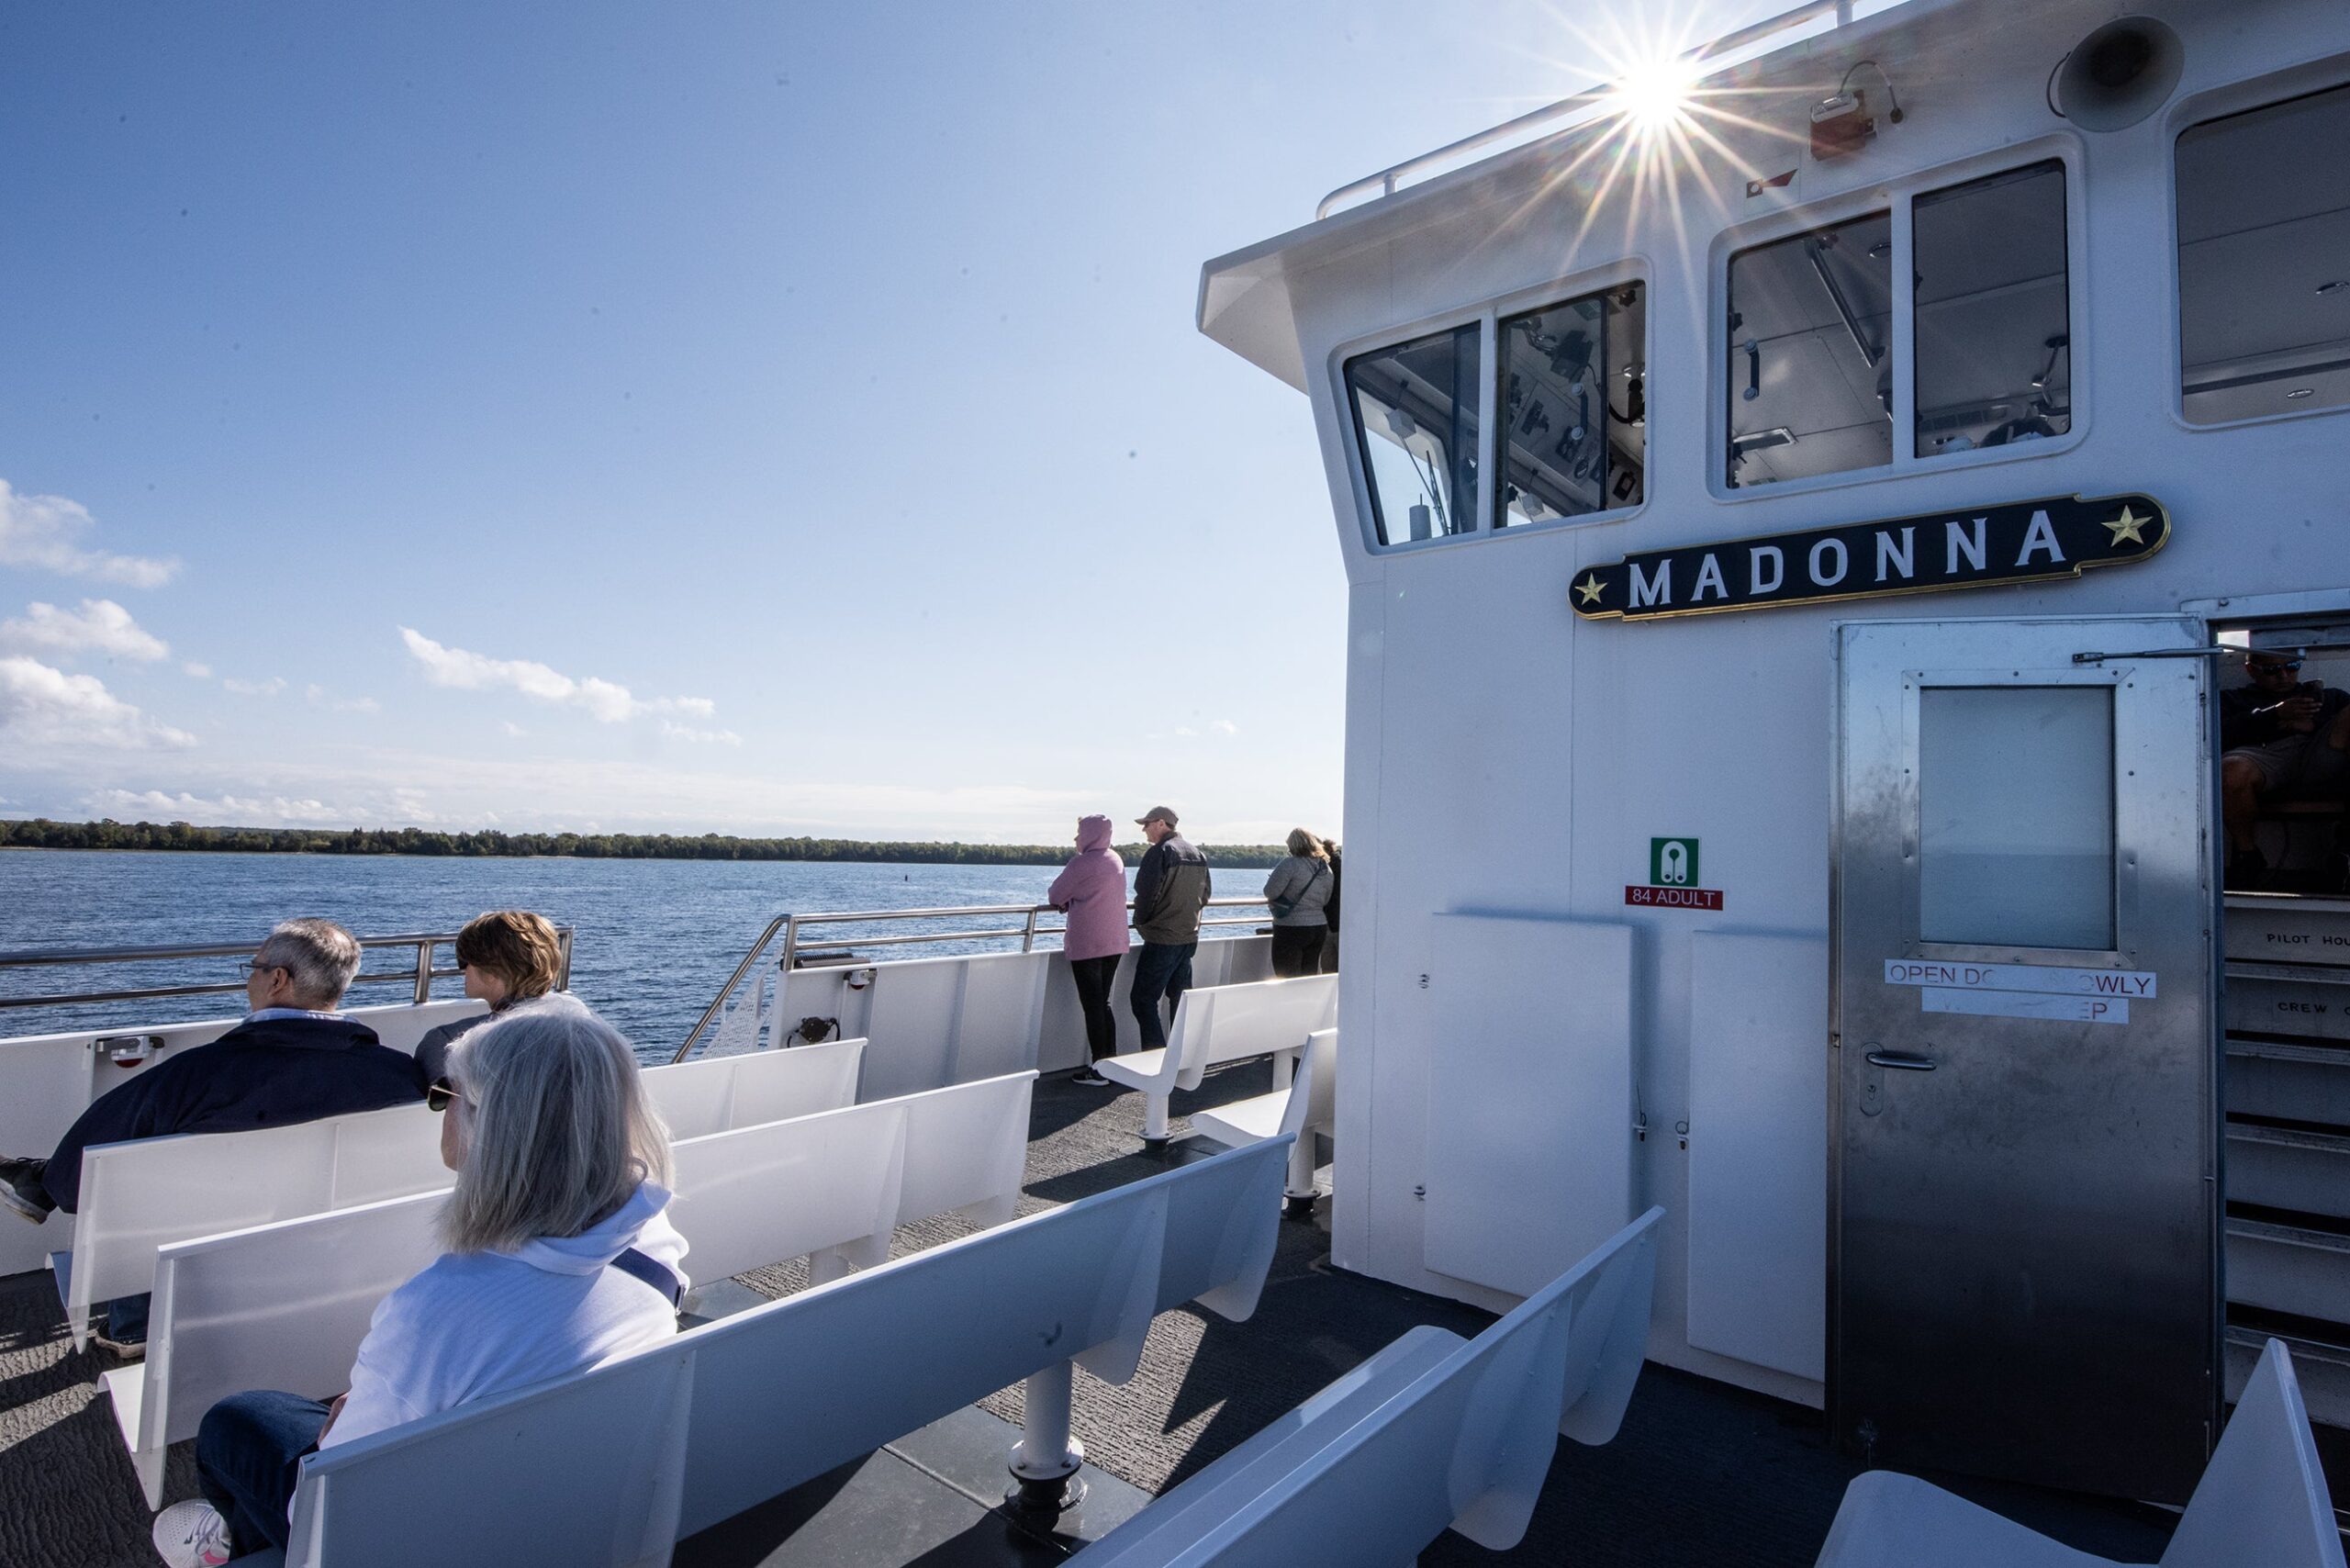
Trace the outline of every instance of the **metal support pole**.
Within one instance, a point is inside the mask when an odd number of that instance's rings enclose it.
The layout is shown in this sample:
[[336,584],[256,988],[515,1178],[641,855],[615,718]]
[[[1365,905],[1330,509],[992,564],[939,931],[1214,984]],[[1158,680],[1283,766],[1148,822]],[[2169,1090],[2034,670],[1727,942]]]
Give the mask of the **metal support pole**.
[[[1315,1178],[1315,1135],[1310,1127],[1301,1128],[1290,1154],[1284,1193],[1286,1212],[1293,1218],[1309,1216],[1316,1195]],[[1292,1051],[1274,1054],[1272,1072],[1275,1089],[1294,1089],[1299,1056]]]
[[1063,1361],[1033,1374],[1025,1382],[1023,1437],[1013,1450],[1009,1468],[1015,1484],[1005,1492],[1007,1504],[1024,1512],[1059,1513],[1080,1504],[1087,1489],[1079,1473],[1084,1460],[1082,1445],[1070,1435],[1074,1363]]
[[1035,940],[1037,933],[1038,908],[1031,906],[1026,916],[1021,950],[1024,954],[1033,951]]
[[414,1002],[421,1006],[430,1001],[432,974],[432,957],[437,944],[431,936],[420,938],[417,944],[417,958],[414,993]]

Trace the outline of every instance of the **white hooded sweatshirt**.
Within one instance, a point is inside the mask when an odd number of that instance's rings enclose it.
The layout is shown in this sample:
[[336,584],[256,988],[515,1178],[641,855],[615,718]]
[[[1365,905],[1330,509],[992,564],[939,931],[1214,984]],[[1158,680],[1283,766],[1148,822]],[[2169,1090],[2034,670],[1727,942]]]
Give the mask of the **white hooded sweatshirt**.
[[647,1282],[609,1265],[631,1246],[677,1274],[681,1287],[689,1283],[679,1266],[688,1244],[665,1217],[670,1193],[647,1182],[610,1217],[577,1237],[534,1238],[513,1253],[444,1254],[378,1304],[352,1371],[348,1401],[319,1444],[327,1449],[466,1403],[589,1368],[660,1342],[677,1332],[676,1308]]

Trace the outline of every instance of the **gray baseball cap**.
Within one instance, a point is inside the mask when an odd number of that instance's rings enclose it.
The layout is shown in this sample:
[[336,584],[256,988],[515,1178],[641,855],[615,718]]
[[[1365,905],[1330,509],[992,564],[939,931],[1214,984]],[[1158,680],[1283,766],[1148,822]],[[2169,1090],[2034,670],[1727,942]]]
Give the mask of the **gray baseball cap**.
[[1179,819],[1176,812],[1170,808],[1161,805],[1151,808],[1142,816],[1135,820],[1138,825],[1146,825],[1154,821],[1163,822],[1170,827],[1177,826]]

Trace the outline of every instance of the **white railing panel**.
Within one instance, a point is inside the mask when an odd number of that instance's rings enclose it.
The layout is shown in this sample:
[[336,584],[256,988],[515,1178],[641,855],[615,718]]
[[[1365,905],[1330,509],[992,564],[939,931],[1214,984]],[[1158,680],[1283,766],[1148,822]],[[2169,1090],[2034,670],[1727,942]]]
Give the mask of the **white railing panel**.
[[[893,1097],[955,1081],[954,1041],[963,991],[962,975],[971,959],[915,960],[876,967],[864,998],[867,1016],[861,1031],[877,1045],[867,1060],[861,1094],[867,1100]],[[843,1016],[843,1028],[850,1027],[850,1019]]]
[[965,1081],[1032,1069],[1036,1066],[1048,954],[1032,953],[974,957],[962,966],[962,994],[957,998],[953,1047],[953,1081]]

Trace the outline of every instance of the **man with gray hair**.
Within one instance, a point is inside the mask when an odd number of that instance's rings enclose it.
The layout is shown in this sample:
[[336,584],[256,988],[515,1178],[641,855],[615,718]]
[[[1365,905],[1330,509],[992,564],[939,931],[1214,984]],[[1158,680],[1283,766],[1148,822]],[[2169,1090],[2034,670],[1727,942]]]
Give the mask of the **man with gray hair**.
[[[41,1223],[52,1209],[77,1207],[83,1150],[92,1146],[187,1133],[228,1132],[297,1123],[421,1100],[427,1085],[413,1057],[382,1046],[372,1029],[334,1012],[360,965],[360,947],[348,930],[324,919],[297,919],[278,924],[242,967],[250,1011],[242,1021],[210,1043],[173,1053],[93,1102],[47,1159],[0,1159],[0,1204],[32,1223]],[[135,1326],[112,1314],[113,1339],[143,1340],[143,1309]]]

